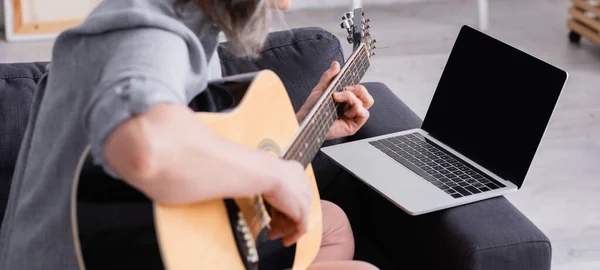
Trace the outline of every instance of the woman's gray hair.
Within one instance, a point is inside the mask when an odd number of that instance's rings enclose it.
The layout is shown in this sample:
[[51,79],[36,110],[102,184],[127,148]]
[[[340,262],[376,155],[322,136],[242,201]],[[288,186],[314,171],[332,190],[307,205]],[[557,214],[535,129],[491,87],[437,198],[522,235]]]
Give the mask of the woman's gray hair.
[[272,0],[179,0],[178,4],[193,2],[200,6],[199,1],[210,7],[208,14],[212,23],[224,33],[228,42],[228,49],[238,56],[244,56],[257,57],[260,51],[263,47],[269,31],[270,12],[269,14],[270,5]]

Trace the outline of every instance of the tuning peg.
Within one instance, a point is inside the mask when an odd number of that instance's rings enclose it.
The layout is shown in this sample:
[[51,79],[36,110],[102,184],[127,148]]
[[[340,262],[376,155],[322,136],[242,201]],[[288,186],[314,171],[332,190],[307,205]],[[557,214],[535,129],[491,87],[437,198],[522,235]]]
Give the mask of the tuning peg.
[[376,52],[374,50],[371,54],[371,56],[375,56],[376,54]]
[[342,20],[351,19],[355,18],[354,17],[354,13],[349,11],[350,12],[347,12],[342,16]]
[[354,39],[353,38],[350,34],[348,37],[347,35],[347,39],[348,43],[352,44]]
[[345,29],[349,29],[353,24],[353,21],[350,19],[346,19],[348,20],[343,20],[341,24],[341,28]]
[[371,22],[371,19],[366,19],[365,23],[366,22],[367,23]]

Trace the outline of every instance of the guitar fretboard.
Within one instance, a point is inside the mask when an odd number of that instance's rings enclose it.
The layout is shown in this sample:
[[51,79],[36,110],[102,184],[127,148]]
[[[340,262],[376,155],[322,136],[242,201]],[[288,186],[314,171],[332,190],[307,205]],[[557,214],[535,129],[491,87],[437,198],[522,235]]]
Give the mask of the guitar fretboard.
[[305,121],[306,125],[300,132],[294,142],[284,156],[285,159],[298,161],[306,167],[312,160],[322,145],[330,128],[338,116],[337,112],[339,104],[333,100],[332,93],[344,91],[345,87],[358,84],[370,66],[370,62],[368,52],[366,46],[360,46],[349,59],[338,76],[338,79],[328,87],[320,101],[314,113],[309,115]]

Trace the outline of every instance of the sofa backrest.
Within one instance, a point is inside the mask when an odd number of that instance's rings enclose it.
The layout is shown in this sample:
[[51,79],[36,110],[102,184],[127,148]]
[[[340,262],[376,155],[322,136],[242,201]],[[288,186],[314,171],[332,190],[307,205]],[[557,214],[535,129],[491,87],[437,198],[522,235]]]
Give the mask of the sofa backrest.
[[[340,42],[334,35],[320,28],[310,27],[272,33],[269,37],[259,59],[251,59],[244,57],[237,57],[228,52],[226,43],[221,44],[219,51],[224,76],[269,69],[274,71],[282,80],[292,98],[294,109],[298,110],[313,88],[318,82],[323,72],[328,69],[333,61],[343,63],[344,59]],[[19,149],[27,124],[32,96],[38,81],[45,71],[46,63],[38,63],[0,64],[0,225],[3,218],[12,177]]]

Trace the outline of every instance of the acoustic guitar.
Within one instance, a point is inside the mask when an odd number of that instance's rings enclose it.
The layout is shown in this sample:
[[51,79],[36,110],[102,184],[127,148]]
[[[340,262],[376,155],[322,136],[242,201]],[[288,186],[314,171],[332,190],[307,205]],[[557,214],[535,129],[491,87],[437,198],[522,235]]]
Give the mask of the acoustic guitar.
[[[259,261],[258,248],[267,238],[270,220],[269,207],[259,194],[248,198],[221,199],[180,206],[168,206],[154,203],[138,191],[121,180],[113,178],[91,162],[89,145],[83,152],[74,175],[71,202],[71,216],[74,244],[80,269],[86,269],[93,265],[103,269],[137,268],[135,262],[153,263],[157,269],[183,270],[190,269],[219,269],[240,270],[258,269]],[[303,164],[312,187],[313,199],[310,206],[309,230],[297,241],[292,269],[306,269],[314,260],[321,244],[322,226],[322,215],[318,190],[310,162],[318,152],[331,126],[339,115],[341,105],[333,101],[332,94],[336,91],[343,91],[344,87],[359,83],[369,66],[375,47],[369,33],[369,20],[364,18],[362,7],[343,14],[341,27],[347,30],[347,41],[353,44],[353,52],[318,102],[303,121],[299,124],[284,85],[275,73],[268,70],[224,78],[209,85],[210,89],[224,89],[229,95],[215,97],[224,101],[230,96],[230,108],[217,112],[197,112],[197,116],[213,131],[225,138],[243,145],[264,150],[284,159],[295,160]],[[133,258],[132,249],[141,256]],[[153,239],[140,245],[141,239]],[[133,265],[126,265],[123,261],[134,261]]]

